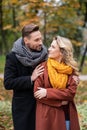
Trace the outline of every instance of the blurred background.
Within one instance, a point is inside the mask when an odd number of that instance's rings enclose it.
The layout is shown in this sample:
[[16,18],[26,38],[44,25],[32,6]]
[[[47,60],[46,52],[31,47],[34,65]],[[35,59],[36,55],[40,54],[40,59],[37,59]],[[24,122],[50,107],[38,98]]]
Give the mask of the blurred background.
[[13,130],[12,120],[11,113],[11,103],[12,91],[7,91],[4,89],[3,82],[3,75],[4,71],[5,59],[6,54],[10,51],[13,45],[14,41],[18,39],[21,35],[21,30],[25,24],[32,23],[32,22],[39,25],[43,36],[43,42],[48,48],[54,36],[59,35],[69,38],[72,42],[74,49],[74,54],[77,61],[78,61],[79,67],[80,76],[82,77],[78,86],[77,93],[75,99],[76,104],[77,106],[79,119],[80,121],[81,130],[87,130],[87,82],[87,78],[84,78],[84,76],[87,77],[87,0],[0,0],[0,130]]

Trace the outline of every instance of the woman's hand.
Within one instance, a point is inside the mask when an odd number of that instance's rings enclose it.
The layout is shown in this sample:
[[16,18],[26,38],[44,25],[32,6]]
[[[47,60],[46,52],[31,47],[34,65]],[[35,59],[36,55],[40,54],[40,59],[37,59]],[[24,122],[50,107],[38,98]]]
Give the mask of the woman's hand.
[[62,101],[62,105],[67,105],[68,103],[68,101]]
[[46,97],[47,93],[47,90],[44,88],[38,87],[38,89],[34,94],[35,98],[41,99],[42,98]]

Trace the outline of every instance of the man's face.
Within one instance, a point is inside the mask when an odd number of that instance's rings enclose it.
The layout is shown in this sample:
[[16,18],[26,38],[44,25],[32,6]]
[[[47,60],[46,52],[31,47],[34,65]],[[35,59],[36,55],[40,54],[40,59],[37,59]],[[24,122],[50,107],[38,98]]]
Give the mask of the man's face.
[[26,46],[30,49],[34,50],[35,51],[41,51],[42,46],[43,42],[42,44],[42,39],[41,32],[39,31],[34,31],[36,32],[32,32],[29,37],[24,37],[25,46]]

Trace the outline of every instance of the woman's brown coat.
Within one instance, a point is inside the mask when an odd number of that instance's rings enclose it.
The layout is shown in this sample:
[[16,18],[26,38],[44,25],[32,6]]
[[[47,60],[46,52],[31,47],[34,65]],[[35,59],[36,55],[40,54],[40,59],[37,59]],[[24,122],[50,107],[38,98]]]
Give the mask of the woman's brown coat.
[[67,83],[67,88],[62,90],[58,89],[51,88],[53,87],[50,85],[47,71],[47,66],[45,61],[43,64],[45,68],[44,74],[38,77],[39,78],[35,81],[34,92],[39,88],[37,87],[42,87],[47,89],[47,97],[42,99],[37,99],[36,116],[36,130],[66,130],[66,126],[65,121],[64,111],[63,111],[61,102],[67,100],[65,101],[69,101],[69,105],[70,121],[70,130],[80,130],[78,119],[78,117],[76,107],[74,103],[73,99],[75,95],[77,87],[76,83],[73,79],[72,76],[69,76],[68,85]]

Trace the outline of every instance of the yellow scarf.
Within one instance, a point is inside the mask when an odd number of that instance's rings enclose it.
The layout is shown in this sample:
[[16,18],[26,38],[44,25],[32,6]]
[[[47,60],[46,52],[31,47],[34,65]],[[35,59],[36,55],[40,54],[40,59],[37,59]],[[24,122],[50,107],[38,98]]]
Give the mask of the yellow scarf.
[[48,70],[48,74],[50,81],[51,84],[53,88],[62,88],[60,89],[65,88],[66,88],[66,86],[68,79],[68,75],[72,73],[73,71],[72,67],[69,66],[63,63],[59,63],[59,62],[53,59],[49,58],[48,59],[47,64]]

